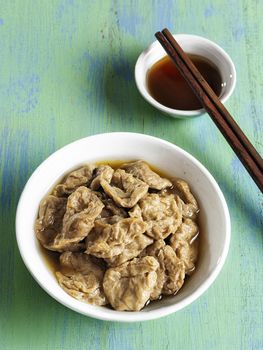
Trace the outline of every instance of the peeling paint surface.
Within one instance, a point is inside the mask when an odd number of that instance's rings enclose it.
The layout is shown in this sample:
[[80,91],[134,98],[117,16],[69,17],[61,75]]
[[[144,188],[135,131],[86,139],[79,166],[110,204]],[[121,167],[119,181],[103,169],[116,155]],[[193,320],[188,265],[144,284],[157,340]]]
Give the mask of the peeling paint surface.
[[[254,0],[166,0],[132,1],[112,0],[98,1],[76,0],[12,0],[2,2],[0,10],[0,233],[0,350],[35,350],[114,349],[132,350],[143,349],[226,350],[263,350],[263,197],[207,114],[195,119],[175,120],[164,115],[146,103],[138,93],[134,80],[134,66],[139,53],[152,42],[156,31],[168,27],[173,33],[189,33],[207,37],[222,46],[232,57],[237,69],[237,88],[227,103],[227,107],[255,146],[263,155],[263,20],[263,2]],[[232,237],[229,255],[220,276],[209,290],[191,305],[177,313],[159,320],[133,324],[103,322],[80,315],[62,306],[46,294],[33,279],[22,263],[15,240],[15,211],[20,194],[29,176],[44,159],[60,147],[85,136],[109,131],[127,131],[144,133],[165,139],[183,148],[203,163],[219,183],[229,206],[232,224]]]

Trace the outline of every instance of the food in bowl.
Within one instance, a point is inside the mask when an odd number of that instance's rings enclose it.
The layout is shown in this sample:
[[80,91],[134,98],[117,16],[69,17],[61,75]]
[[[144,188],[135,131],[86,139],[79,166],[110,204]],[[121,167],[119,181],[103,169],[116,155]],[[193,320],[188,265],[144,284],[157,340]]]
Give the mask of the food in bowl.
[[54,259],[60,260],[55,273],[59,284],[68,294],[79,300],[96,305],[110,305],[114,310],[129,311],[138,311],[150,302],[161,298],[166,295],[175,295],[182,287],[186,277],[191,275],[194,271],[198,255],[198,225],[197,220],[199,207],[187,183],[182,179],[162,177],[145,162],[141,160],[133,162],[114,164],[109,162],[96,165],[89,164],[71,172],[42,200],[35,226],[36,236],[46,251],[54,251]]

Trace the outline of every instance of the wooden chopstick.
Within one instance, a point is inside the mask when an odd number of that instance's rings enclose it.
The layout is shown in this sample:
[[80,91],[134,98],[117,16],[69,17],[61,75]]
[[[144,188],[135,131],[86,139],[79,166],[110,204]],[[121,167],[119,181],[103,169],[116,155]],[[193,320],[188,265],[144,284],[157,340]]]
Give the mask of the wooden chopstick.
[[226,121],[228,122],[232,129],[237,135],[239,139],[242,143],[248,150],[255,161],[258,165],[262,172],[263,170],[263,160],[245,135],[240,128],[233,118],[206,81],[190,59],[184,52],[180,46],[176,41],[168,29],[164,29],[162,32],[165,37],[169,43],[173,46],[180,57],[185,63],[191,71],[195,77],[201,84],[206,93],[213,101],[213,102],[220,111]]
[[254,180],[258,187],[263,193],[263,161],[261,157],[245,135],[216,95],[198,70],[168,30],[164,29],[162,33],[158,31],[155,35],[158,40],[177,67],[202,104],[223,135]]

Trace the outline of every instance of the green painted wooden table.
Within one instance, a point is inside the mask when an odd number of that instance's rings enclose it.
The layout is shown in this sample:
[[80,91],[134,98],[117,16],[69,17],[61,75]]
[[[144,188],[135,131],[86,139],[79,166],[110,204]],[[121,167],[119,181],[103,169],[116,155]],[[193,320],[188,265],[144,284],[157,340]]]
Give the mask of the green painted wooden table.
[[[263,260],[262,197],[259,191],[207,115],[192,120],[176,120],[162,115],[147,104],[136,90],[133,74],[135,61],[140,52],[154,39],[154,32],[166,26],[176,33],[191,33],[205,36],[220,44],[231,56],[236,64],[238,81],[236,89],[227,106],[255,146],[262,152],[263,78],[263,2],[254,0],[123,1],[31,0],[2,0],[0,8],[0,155],[0,243],[0,349],[52,349],[203,349],[263,349]],[[32,278],[23,264],[16,245],[14,224],[17,201],[27,179],[36,167],[49,155],[62,146],[81,137],[107,131],[133,131],[157,136],[174,143],[191,153],[204,164],[215,177],[223,191],[229,206],[232,222],[232,241],[227,261],[219,277],[210,289],[198,300],[180,312],[159,320],[133,324],[108,323],[82,316],[60,305],[45,293]]]

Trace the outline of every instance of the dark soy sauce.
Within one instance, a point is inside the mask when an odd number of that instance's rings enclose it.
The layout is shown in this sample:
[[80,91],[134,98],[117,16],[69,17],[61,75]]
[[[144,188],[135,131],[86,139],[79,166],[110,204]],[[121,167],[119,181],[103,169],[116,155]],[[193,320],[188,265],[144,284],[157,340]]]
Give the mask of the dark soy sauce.
[[[201,104],[171,59],[167,56],[166,56],[154,64],[149,70],[147,74],[147,84],[149,92],[153,98],[163,105],[172,109],[185,110],[197,110],[202,108]],[[222,79],[218,68],[209,60],[201,56],[189,54],[189,57],[205,79],[218,97],[220,96],[222,89]]]

